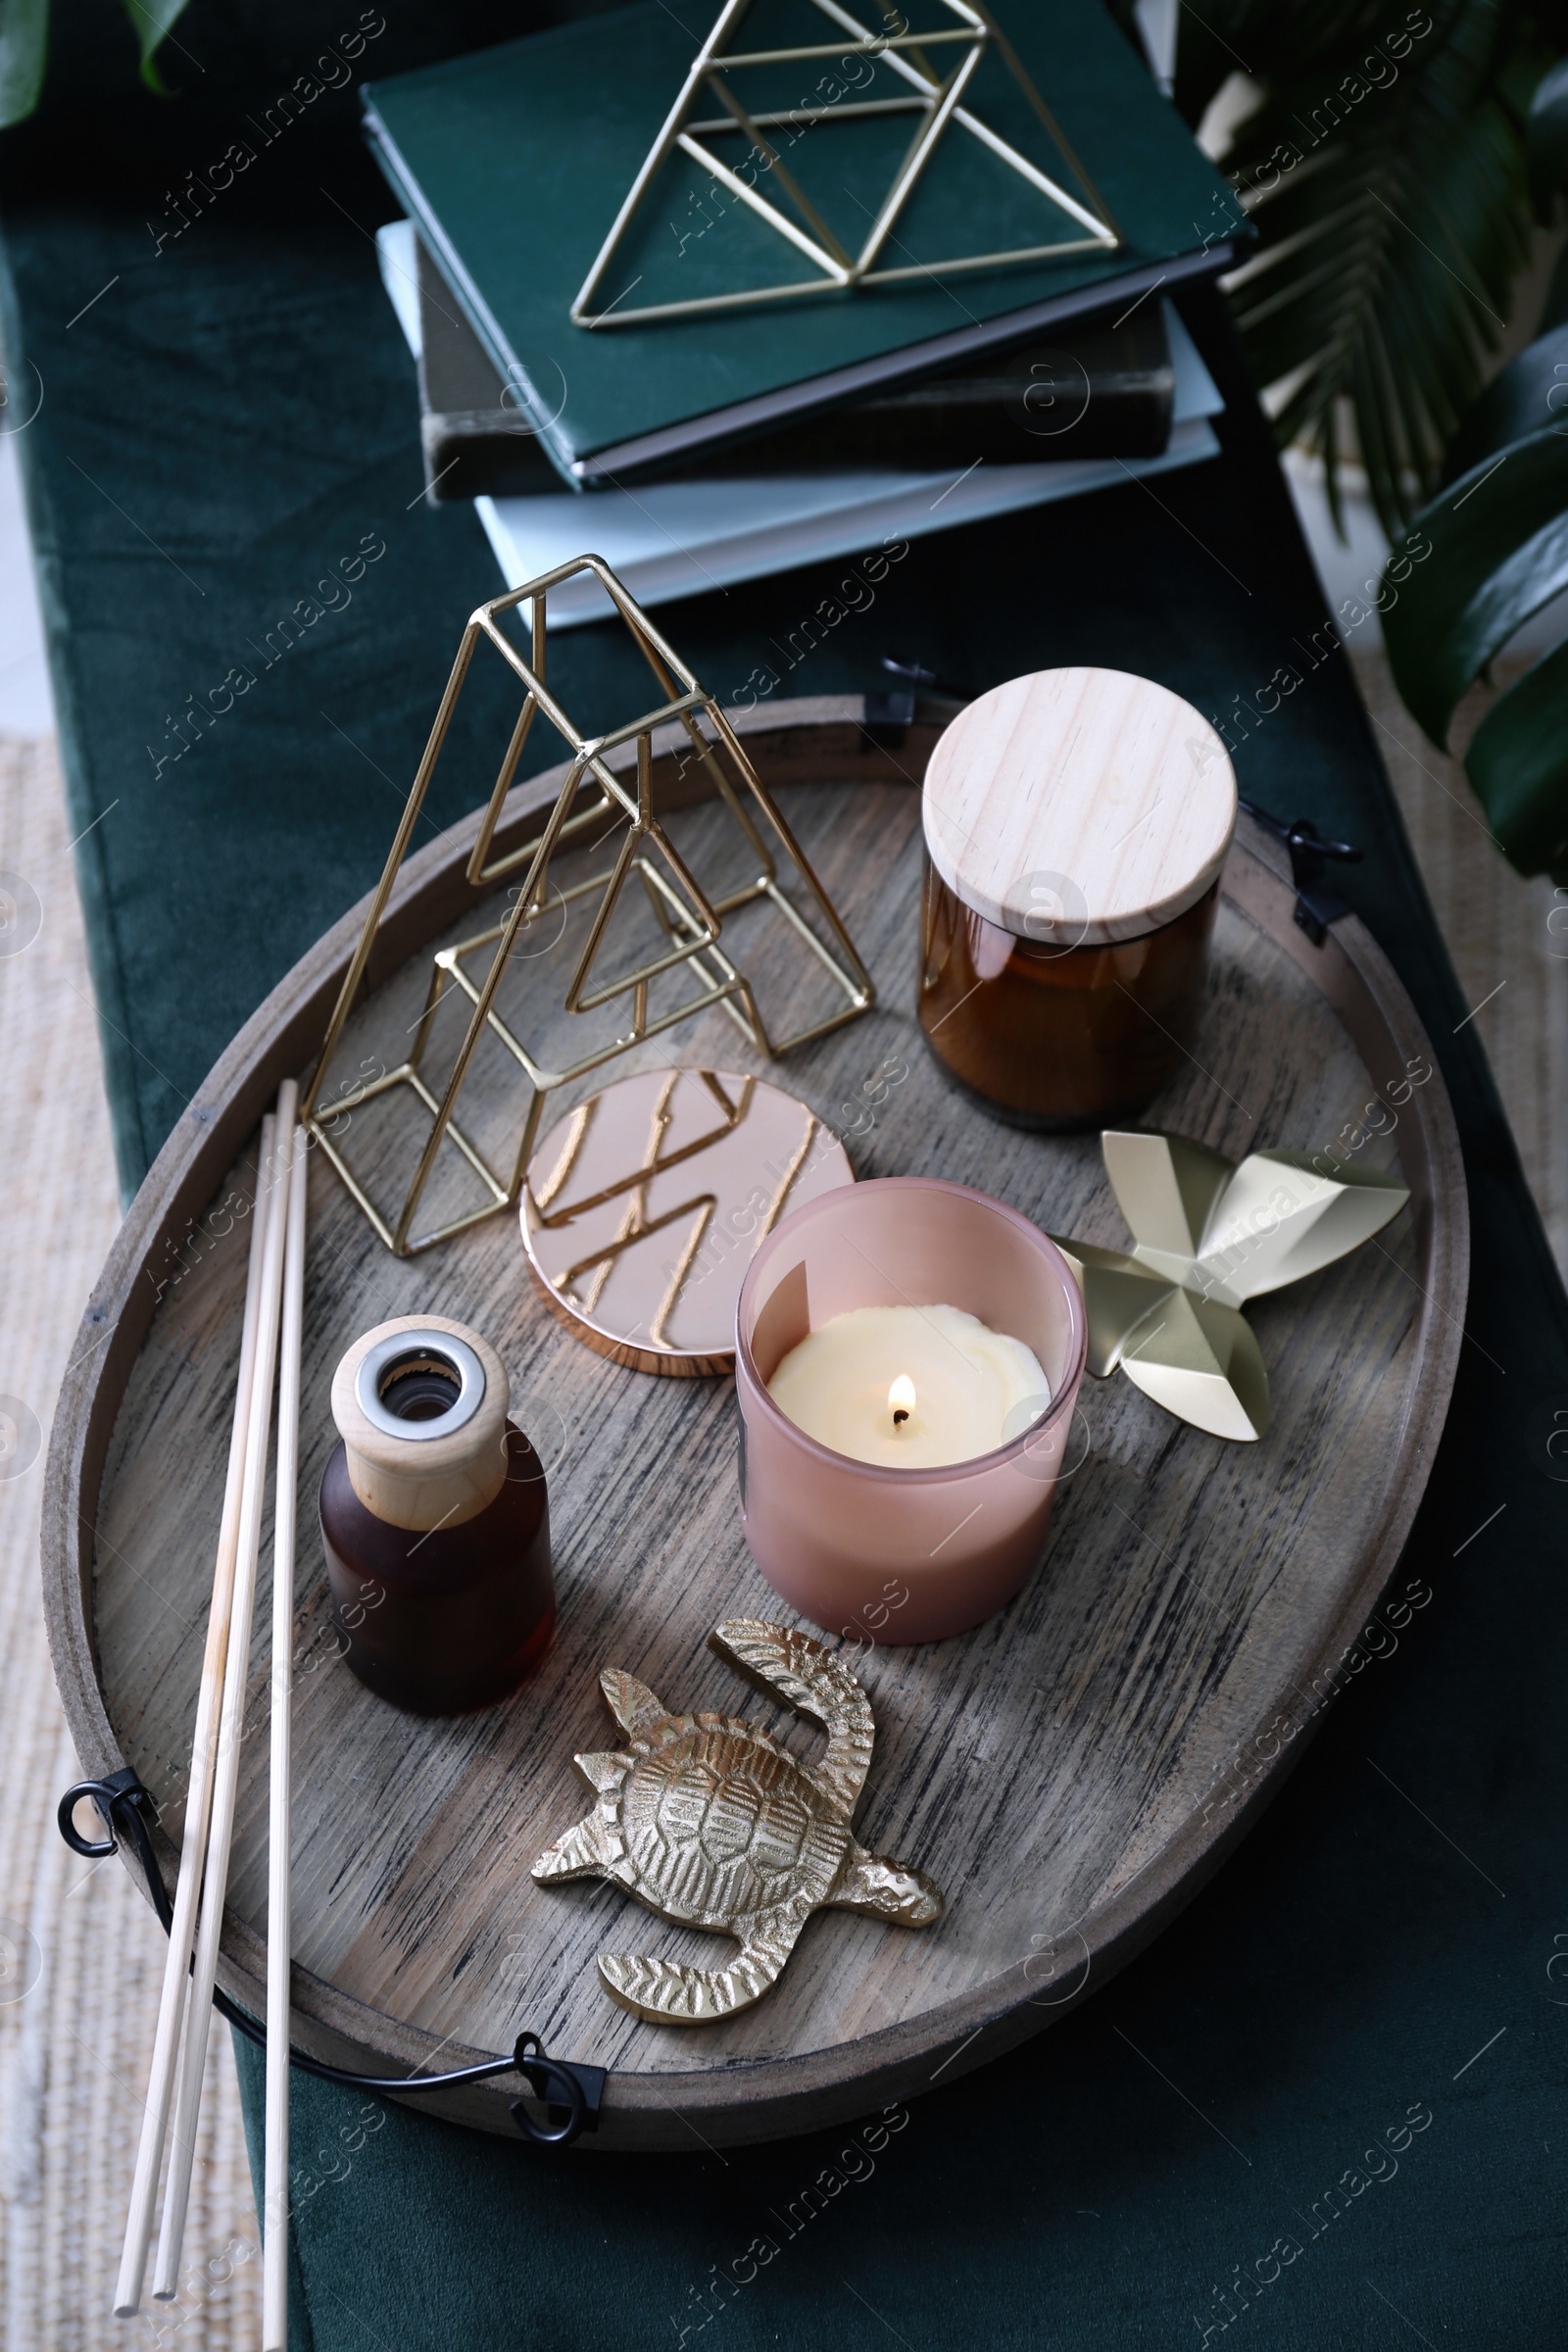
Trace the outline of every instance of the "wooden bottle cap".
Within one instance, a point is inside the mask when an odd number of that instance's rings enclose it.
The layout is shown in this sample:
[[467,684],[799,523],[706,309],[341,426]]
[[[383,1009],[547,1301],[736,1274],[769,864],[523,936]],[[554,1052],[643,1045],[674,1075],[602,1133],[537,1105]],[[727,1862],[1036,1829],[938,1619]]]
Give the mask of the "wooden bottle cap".
[[[438,1315],[394,1318],[361,1337],[345,1354],[334,1373],[331,1396],[332,1416],[345,1446],[350,1481],[360,1501],[381,1521],[412,1531],[457,1527],[485,1509],[501,1490],[507,1475],[506,1425],[511,1389],[505,1368],[491,1345],[466,1326]],[[459,1383],[459,1396],[451,1410],[431,1419],[400,1419],[381,1399],[397,1378],[421,1369],[436,1369]]]
[[1040,671],[1004,683],[979,698],[950,724],[930,757],[923,791],[924,839],[937,871],[972,911],[1018,937],[1061,949],[1126,940],[1161,927],[1198,903],[1222,871],[1234,829],[1238,795],[1229,756],[1216,730],[1190,705],[1154,682],[1116,670],[1082,667]]

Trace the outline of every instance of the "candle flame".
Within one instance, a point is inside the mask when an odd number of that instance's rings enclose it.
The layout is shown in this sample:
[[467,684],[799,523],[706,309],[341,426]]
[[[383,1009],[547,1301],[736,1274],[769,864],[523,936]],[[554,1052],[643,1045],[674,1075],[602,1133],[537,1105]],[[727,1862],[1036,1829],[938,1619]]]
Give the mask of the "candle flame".
[[917,1399],[914,1384],[906,1375],[899,1375],[891,1384],[888,1396],[888,1403],[897,1427],[914,1411]]

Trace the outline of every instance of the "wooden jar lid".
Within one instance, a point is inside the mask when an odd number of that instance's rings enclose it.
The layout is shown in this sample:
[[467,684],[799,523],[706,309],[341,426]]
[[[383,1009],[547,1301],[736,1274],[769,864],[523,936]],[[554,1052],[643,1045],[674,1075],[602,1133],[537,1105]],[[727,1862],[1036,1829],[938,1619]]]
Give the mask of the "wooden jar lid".
[[[380,1520],[414,1532],[460,1526],[485,1509],[502,1488],[507,1474],[506,1426],[511,1385],[501,1359],[486,1340],[465,1325],[435,1314],[395,1318],[367,1333],[350,1348],[337,1366],[331,1392],[332,1416],[345,1446],[350,1481],[361,1502]],[[459,1405],[441,1420],[400,1422],[389,1412],[374,1418],[366,1408],[365,1388],[368,1386],[373,1410],[377,1394],[399,1370],[415,1369],[421,1360],[455,1372],[463,1384]],[[425,1334],[430,1338],[427,1349],[417,1344]]]
[[1230,847],[1238,803],[1233,768],[1220,735],[1194,708],[1157,683],[1117,670],[1078,667],[1041,671],[1010,680],[980,697],[948,726],[931,756],[924,781],[923,811],[926,845],[938,873],[972,910],[1015,936],[1061,949],[1130,939],[1167,924],[1200,899],[1218,877]]

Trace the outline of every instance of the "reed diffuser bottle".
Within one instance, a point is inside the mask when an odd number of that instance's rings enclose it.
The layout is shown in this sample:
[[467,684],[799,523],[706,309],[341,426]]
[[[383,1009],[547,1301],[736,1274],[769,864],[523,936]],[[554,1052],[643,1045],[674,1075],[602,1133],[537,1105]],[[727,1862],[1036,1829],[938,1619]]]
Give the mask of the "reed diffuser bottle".
[[497,1353],[477,1333],[439,1316],[391,1320],[364,1336],[346,1352],[334,1376],[331,1407],[340,1438],[323,1474],[318,1504],[336,1622],[347,1642],[347,1661],[366,1686],[400,1707],[420,1714],[452,1714],[494,1703],[515,1690],[542,1660],[553,1636],[556,1617],[545,1471],[528,1438],[508,1419],[509,1379]]

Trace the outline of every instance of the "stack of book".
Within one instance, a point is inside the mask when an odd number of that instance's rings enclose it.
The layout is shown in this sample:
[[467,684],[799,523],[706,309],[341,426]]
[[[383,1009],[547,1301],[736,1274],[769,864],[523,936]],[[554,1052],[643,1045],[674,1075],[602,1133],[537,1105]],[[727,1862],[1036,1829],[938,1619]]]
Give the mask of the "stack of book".
[[[474,501],[511,586],[593,547],[648,605],[1191,464],[1214,454],[1219,396],[1169,296],[1234,263],[1245,226],[1236,204],[1097,0],[982,14],[954,0],[927,0],[931,23],[836,0],[730,0],[723,64],[656,0],[386,81],[367,92],[367,131],[408,217],[378,233],[383,278],[418,364],[428,495]],[[592,621],[610,611],[595,585],[552,598],[553,621]]]

